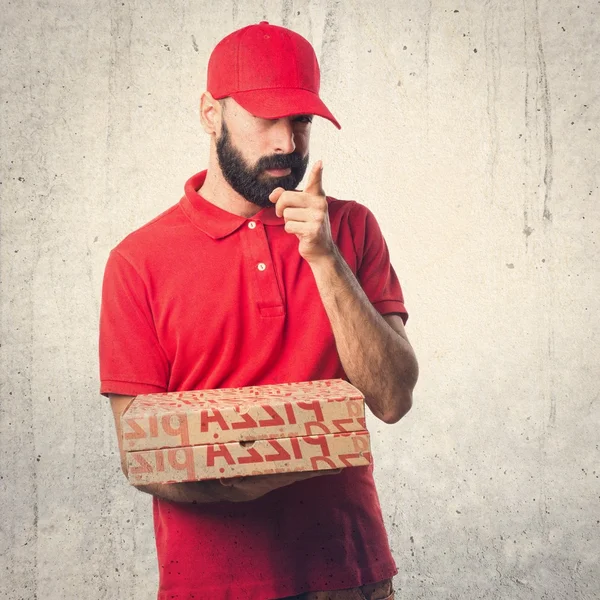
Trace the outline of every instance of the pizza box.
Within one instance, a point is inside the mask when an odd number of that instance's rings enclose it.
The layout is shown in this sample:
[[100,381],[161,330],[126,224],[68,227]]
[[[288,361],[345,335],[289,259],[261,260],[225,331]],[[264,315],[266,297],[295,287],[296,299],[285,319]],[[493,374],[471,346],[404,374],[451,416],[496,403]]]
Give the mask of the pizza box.
[[[127,452],[173,448],[189,448],[211,444],[222,444],[319,435],[328,435],[366,430],[364,400],[363,394],[348,382],[340,379],[325,380],[234,388],[148,394],[135,397],[121,416],[123,449]],[[177,463],[183,455],[179,450],[173,459]]]
[[371,463],[370,440],[367,430],[351,432],[277,438],[264,438],[249,442],[233,441],[175,448],[173,447],[127,452],[128,480],[134,485],[143,485],[153,483],[171,483],[256,475],[333,469],[367,465]]

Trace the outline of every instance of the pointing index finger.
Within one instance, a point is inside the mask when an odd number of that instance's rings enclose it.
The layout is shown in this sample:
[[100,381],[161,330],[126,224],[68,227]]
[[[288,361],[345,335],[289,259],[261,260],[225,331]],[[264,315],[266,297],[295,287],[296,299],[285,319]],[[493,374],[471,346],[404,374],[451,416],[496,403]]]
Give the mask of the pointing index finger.
[[318,195],[324,195],[322,184],[323,163],[322,160],[318,160],[313,166],[309,175],[309,179],[306,187],[304,191],[307,193]]

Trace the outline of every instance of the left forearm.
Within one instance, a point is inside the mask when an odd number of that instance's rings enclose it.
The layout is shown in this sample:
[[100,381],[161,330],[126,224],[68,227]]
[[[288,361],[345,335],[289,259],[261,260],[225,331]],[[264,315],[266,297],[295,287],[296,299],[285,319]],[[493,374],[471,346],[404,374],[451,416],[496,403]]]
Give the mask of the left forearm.
[[[298,251],[311,267],[323,304],[329,319],[342,365],[348,378],[365,396],[367,404],[378,418],[389,423],[399,420],[411,407],[413,390],[418,374],[416,359],[405,333],[402,321],[398,315],[381,316],[372,305],[333,241],[329,216],[329,204],[322,185],[323,161],[317,161],[310,172],[306,188],[301,192],[285,190],[279,186],[268,197],[276,206],[276,215],[285,219],[285,231],[298,237]],[[371,234],[380,249],[384,243],[375,223],[370,226]]]
[[349,379],[365,396],[367,404],[377,417],[386,422],[393,423],[400,419],[411,407],[413,389],[419,374],[416,359],[408,339],[399,332],[393,330],[372,305],[354,275],[336,248],[332,254],[310,264],[325,309],[330,321],[342,365]]

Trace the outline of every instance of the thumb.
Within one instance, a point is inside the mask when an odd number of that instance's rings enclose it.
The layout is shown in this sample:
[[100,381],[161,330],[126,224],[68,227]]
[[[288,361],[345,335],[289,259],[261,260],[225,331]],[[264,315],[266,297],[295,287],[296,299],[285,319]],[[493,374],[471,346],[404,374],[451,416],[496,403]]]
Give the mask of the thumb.
[[322,184],[323,163],[320,159],[313,166],[310,173],[306,187],[303,192],[315,195],[324,196],[325,194]]

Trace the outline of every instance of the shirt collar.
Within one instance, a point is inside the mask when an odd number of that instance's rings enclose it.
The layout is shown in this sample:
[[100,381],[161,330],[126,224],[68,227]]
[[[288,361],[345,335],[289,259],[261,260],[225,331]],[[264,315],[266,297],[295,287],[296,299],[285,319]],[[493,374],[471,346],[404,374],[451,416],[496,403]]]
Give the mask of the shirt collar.
[[184,187],[185,194],[181,200],[180,205],[184,212],[195,226],[214,239],[221,239],[233,233],[243,225],[251,221],[259,221],[266,225],[284,225],[284,219],[277,217],[274,206],[265,208],[252,217],[247,218],[228,212],[205,199],[198,192],[206,179],[207,171],[205,170],[191,177],[186,183]]

